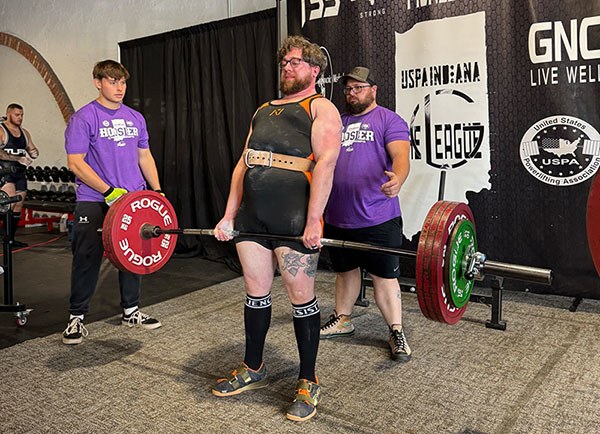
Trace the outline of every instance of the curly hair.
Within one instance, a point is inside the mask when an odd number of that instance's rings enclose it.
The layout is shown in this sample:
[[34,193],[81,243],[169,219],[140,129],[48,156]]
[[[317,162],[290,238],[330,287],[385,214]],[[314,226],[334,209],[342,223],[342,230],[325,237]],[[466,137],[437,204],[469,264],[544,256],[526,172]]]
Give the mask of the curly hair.
[[121,64],[113,60],[105,60],[99,62],[95,64],[92,75],[94,79],[110,78],[118,80],[124,79],[127,80],[129,79],[130,75],[127,69]]
[[319,66],[321,74],[327,66],[328,62],[326,56],[317,44],[311,42],[303,36],[293,35],[284,39],[277,53],[277,62],[279,63],[288,52],[295,48],[301,49],[302,53],[302,59],[312,66]]

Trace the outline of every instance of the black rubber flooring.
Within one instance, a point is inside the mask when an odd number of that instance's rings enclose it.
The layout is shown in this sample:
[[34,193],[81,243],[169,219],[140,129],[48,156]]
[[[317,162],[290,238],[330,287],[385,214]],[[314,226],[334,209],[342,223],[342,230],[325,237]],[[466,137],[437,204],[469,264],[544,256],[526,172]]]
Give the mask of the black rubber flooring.
[[[71,250],[66,233],[48,232],[47,227],[18,229],[17,240],[28,243],[29,247],[15,250],[12,254],[13,304],[17,303],[24,304],[30,311],[25,326],[18,326],[15,315],[10,312],[0,312],[0,349],[25,341],[63,331],[67,322],[70,290]],[[151,313],[151,305],[203,288],[238,277],[238,273],[234,271],[223,261],[211,260],[200,257],[186,257],[174,255],[167,265],[156,273],[143,277],[141,308]],[[116,269],[109,264],[103,268],[96,292],[91,303],[90,311],[86,316],[85,322],[92,322],[104,319],[121,313]],[[2,295],[0,302],[5,307],[7,302],[7,274],[0,275],[2,282]]]

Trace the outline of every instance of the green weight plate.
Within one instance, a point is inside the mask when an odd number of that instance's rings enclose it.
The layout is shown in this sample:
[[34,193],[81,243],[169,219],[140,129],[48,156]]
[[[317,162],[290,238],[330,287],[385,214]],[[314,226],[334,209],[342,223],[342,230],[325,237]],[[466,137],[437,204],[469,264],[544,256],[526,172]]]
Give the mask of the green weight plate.
[[475,229],[471,221],[465,219],[460,221],[453,230],[447,245],[444,266],[444,275],[445,285],[454,306],[460,308],[466,305],[468,301],[474,285],[474,281],[465,277],[465,269],[467,257],[477,251],[477,245]]

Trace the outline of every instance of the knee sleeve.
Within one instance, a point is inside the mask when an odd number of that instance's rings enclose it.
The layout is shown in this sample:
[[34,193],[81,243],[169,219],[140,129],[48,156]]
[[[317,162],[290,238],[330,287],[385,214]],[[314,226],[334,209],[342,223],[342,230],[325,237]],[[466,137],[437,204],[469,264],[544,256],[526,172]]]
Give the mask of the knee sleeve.
[[318,299],[314,298],[310,302],[300,305],[293,304],[294,327],[300,358],[300,367],[299,378],[315,382],[317,381],[316,377],[315,370],[320,334],[320,311],[317,300]]
[[263,297],[254,297],[246,295],[244,312],[244,316],[246,343],[246,348],[244,361],[248,367],[254,370],[259,369],[262,363],[265,339],[270,325],[272,306],[271,293]]

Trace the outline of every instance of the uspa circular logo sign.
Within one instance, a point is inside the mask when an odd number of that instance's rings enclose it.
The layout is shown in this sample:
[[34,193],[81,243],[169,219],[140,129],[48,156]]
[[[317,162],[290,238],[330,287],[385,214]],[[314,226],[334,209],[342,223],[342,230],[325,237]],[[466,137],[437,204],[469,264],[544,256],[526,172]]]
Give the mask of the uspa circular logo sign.
[[538,180],[551,185],[562,186],[567,186],[580,183],[592,177],[597,171],[600,166],[600,135],[594,127],[585,121],[571,116],[563,115],[556,115],[540,120],[530,127],[524,135],[521,141],[520,150],[521,161],[528,172]]

